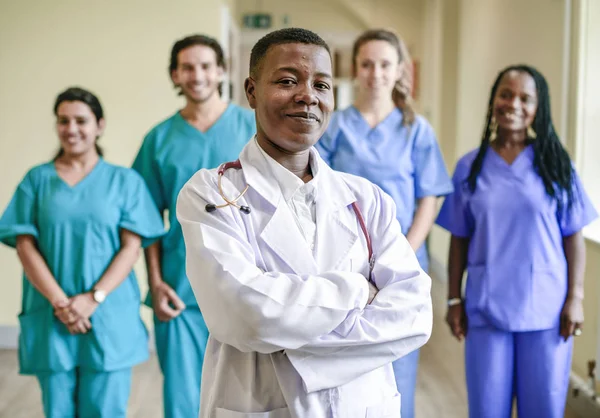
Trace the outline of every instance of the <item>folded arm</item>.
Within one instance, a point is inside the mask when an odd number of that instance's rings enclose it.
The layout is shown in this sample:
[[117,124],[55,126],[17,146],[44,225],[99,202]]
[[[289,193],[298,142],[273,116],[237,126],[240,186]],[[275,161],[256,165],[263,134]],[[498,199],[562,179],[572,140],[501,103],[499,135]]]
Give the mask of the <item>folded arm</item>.
[[256,265],[254,250],[248,241],[246,228],[240,213],[229,208],[210,213],[205,210],[206,203],[219,200],[215,182],[208,172],[201,172],[183,188],[178,199],[177,216],[183,231],[187,254],[187,273],[212,337],[241,351],[267,353],[302,347],[321,336],[329,334],[343,322],[353,310],[365,308],[369,291],[366,279],[360,274],[348,272],[329,272],[317,275],[298,275],[273,272],[262,272]]
[[401,231],[395,216],[395,206],[391,198],[376,189],[376,204],[370,218],[369,229],[373,241],[376,259],[373,274],[379,291],[373,302],[361,310],[354,310],[335,331],[320,337],[310,343],[295,350],[287,350],[286,353],[303,379],[308,392],[341,385],[392,362],[424,345],[430,337],[432,328],[431,280],[420,267],[413,251]]

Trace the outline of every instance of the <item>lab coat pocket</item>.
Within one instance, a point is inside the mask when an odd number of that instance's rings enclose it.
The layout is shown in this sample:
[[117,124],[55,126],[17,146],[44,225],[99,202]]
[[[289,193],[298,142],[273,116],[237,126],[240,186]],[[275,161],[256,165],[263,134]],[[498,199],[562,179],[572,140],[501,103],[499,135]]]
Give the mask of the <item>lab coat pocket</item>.
[[366,418],[400,418],[401,400],[401,394],[396,394],[395,396],[386,400],[380,404],[372,406],[367,408]]
[[256,412],[252,413],[244,412],[238,412],[221,408],[217,408],[216,411],[215,418],[291,418],[291,416],[288,408],[282,408],[266,412]]

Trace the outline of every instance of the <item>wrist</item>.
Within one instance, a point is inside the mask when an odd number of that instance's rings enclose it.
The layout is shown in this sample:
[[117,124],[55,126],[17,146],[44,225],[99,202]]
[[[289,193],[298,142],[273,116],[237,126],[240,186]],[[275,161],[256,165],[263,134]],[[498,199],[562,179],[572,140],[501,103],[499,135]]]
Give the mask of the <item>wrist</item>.
[[62,296],[50,297],[49,301],[54,310],[55,309],[62,308],[69,304],[69,299],[66,295],[60,295]]
[[98,305],[104,302],[107,296],[107,292],[105,290],[98,288],[94,287],[88,294],[96,305]]
[[456,306],[458,305],[462,305],[463,301],[462,298],[458,297],[449,297],[447,301],[447,306],[450,307]]
[[148,285],[151,292],[157,287],[161,285],[164,282],[161,277],[150,277],[148,281]]
[[567,295],[566,299],[569,301],[580,301],[580,302],[584,300],[583,292],[568,292]]

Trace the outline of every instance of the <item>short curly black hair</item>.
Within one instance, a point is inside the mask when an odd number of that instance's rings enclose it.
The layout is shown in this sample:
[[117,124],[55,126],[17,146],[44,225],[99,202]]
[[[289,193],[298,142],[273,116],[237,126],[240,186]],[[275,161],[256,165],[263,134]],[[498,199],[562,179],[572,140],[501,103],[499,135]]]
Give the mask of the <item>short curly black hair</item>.
[[269,33],[260,39],[254,46],[251,51],[249,71],[250,76],[256,77],[260,69],[262,61],[271,47],[284,44],[299,43],[323,47],[331,56],[331,51],[327,44],[320,36],[313,32],[302,28],[283,28]]

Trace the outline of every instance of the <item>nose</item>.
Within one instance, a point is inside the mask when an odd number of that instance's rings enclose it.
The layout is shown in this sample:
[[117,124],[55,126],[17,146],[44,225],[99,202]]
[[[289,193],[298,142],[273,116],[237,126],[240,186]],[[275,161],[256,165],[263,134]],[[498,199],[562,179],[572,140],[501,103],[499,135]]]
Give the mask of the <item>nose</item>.
[[314,88],[310,85],[303,84],[305,85],[299,85],[299,89],[295,96],[295,100],[297,103],[301,103],[309,106],[313,106],[318,104],[317,96]]
[[70,120],[67,125],[67,132],[71,134],[73,134],[77,133],[77,124],[75,120]]
[[379,65],[374,65],[373,70],[373,77],[375,78],[379,78],[382,76],[383,70],[381,66]]

